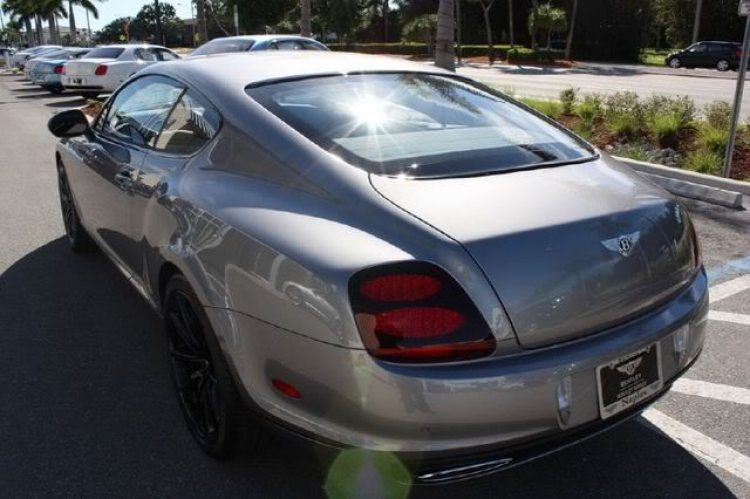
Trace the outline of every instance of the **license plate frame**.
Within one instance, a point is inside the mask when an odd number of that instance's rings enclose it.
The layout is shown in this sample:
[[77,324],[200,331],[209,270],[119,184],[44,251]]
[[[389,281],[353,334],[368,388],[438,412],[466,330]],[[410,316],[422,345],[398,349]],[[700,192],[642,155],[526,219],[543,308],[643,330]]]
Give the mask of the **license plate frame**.
[[664,384],[661,361],[661,350],[660,341],[629,353],[597,367],[596,372],[600,417],[605,420],[640,404],[662,390]]

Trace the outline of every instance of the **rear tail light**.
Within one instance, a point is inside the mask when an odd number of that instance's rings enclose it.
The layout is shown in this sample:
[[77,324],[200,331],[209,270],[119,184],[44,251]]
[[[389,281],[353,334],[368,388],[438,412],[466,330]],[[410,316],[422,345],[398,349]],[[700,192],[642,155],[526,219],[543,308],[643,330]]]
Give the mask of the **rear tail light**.
[[63,65],[62,68],[61,73],[62,75],[66,75],[66,66]]
[[108,67],[104,65],[101,65],[96,68],[95,73],[96,76],[103,76],[107,74]]
[[56,65],[54,69],[54,74],[64,74],[64,66],[62,65]]
[[742,52],[740,48],[736,48],[735,51],[735,56],[737,57],[741,57]]
[[350,299],[357,324],[366,349],[373,357],[391,362],[418,363],[451,362],[482,357],[492,354],[495,349],[495,339],[490,329],[476,307],[464,291],[448,273],[434,265],[422,262],[402,262],[363,270],[352,277],[349,287]]

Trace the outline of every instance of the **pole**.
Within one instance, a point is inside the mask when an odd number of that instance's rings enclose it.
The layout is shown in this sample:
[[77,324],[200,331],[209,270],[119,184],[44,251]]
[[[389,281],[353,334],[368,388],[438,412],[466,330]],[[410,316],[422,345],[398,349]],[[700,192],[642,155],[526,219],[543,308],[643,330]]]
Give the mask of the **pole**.
[[701,20],[702,0],[697,0],[695,17],[693,31],[692,44],[697,43],[699,35],[700,24]]
[[238,5],[236,1],[235,0],[234,7],[234,16],[235,32],[236,36],[240,36],[239,25],[239,20]]
[[91,47],[91,30],[90,26],[89,13],[88,9],[86,9],[87,30],[87,46]]
[[456,0],[455,3],[456,28],[457,54],[458,64],[461,65],[462,63],[462,27],[461,4],[462,0]]
[[750,49],[750,17],[747,17],[746,21],[740,65],[738,72],[737,82],[732,115],[730,132],[723,169],[723,176],[729,178],[731,174],[732,162],[736,136],[737,126],[739,118],[744,90],[747,69],[748,57]]
[[197,20],[194,11],[194,0],[190,0],[191,15],[193,23],[192,24],[192,47],[195,48],[196,46],[196,30]]

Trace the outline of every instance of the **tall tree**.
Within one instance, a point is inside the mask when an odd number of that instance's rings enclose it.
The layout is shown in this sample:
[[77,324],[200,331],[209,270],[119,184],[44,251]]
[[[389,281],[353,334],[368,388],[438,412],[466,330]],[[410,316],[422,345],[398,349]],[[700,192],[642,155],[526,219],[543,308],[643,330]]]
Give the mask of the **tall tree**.
[[513,0],[508,0],[508,10],[509,28],[510,44],[512,49],[515,45],[514,30],[514,23],[513,4]]
[[530,32],[534,32],[537,28],[546,31],[546,45],[547,51],[551,49],[552,34],[558,32],[564,31],[567,27],[567,22],[564,10],[553,6],[549,3],[544,3],[533,10],[529,18],[529,28]]
[[454,11],[453,0],[440,0],[439,2],[436,41],[436,57],[435,62],[436,66],[455,72],[454,34]]
[[75,45],[77,42],[77,32],[74,8],[76,5],[81,7],[86,11],[92,14],[96,20],[99,16],[97,8],[91,0],[68,0],[68,8],[69,12],[68,15],[70,30],[71,43]]
[[495,60],[492,30],[490,18],[490,12],[496,0],[475,0],[482,8],[487,39],[489,64],[493,65]]
[[0,6],[3,12],[9,15],[11,21],[15,21],[23,25],[25,29],[26,44],[30,45],[34,45],[36,37],[39,33],[38,30],[35,34],[31,21],[36,19],[34,8],[30,0],[5,0]]
[[301,36],[310,37],[312,32],[311,25],[311,0],[301,0],[300,31]]
[[578,4],[579,0],[573,0],[572,10],[568,33],[566,42],[565,55],[565,59],[570,60],[571,58],[572,44],[578,8]]
[[693,29],[692,42],[694,45],[698,41],[700,29],[702,8],[702,0],[696,0],[696,7],[694,25]]

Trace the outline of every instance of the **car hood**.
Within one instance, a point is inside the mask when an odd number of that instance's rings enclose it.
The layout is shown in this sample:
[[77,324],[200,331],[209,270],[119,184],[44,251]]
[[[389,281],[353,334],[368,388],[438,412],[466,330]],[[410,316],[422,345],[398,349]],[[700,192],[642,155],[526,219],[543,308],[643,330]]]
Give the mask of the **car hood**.
[[482,268],[508,313],[521,346],[533,348],[566,341],[603,330],[636,316],[664,302],[688,284],[695,272],[688,218],[671,196],[628,168],[608,158],[585,163],[475,177],[432,180],[410,180],[371,175],[372,186],[382,195],[398,206],[461,243]]

